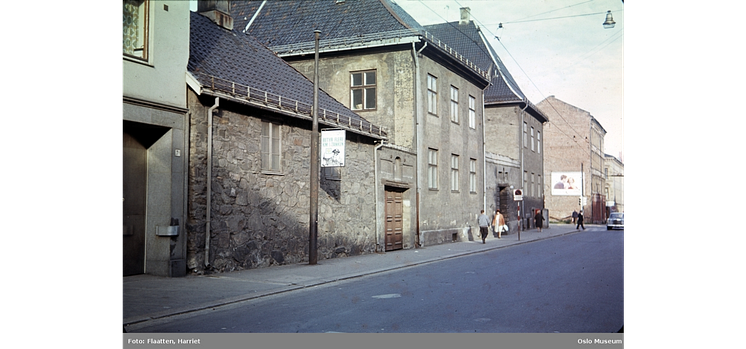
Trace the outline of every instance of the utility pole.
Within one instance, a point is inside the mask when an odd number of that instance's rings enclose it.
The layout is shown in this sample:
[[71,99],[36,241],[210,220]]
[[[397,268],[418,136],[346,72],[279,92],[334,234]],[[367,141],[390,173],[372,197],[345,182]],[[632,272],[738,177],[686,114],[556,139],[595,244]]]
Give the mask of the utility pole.
[[315,51],[314,74],[313,111],[311,149],[310,180],[310,208],[309,231],[309,265],[317,265],[317,242],[318,220],[318,205],[319,173],[319,149],[318,110],[318,92],[319,70],[318,66],[319,62],[319,38],[320,30],[315,30]]

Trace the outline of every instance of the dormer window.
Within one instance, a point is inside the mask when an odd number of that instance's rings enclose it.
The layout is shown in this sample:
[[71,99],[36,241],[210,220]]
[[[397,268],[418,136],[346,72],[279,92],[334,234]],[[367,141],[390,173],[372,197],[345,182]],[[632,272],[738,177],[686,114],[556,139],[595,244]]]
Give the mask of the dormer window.
[[148,36],[148,0],[123,0],[123,54],[127,56],[147,60],[148,58],[148,44],[147,40]]

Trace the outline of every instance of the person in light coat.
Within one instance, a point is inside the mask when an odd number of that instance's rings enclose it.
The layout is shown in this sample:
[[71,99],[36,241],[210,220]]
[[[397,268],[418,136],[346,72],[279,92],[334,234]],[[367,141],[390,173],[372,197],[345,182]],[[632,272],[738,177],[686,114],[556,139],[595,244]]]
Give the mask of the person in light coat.
[[498,209],[493,219],[492,225],[494,226],[495,232],[495,236],[499,239],[501,238],[501,234],[506,227],[504,216],[500,213],[499,209]]

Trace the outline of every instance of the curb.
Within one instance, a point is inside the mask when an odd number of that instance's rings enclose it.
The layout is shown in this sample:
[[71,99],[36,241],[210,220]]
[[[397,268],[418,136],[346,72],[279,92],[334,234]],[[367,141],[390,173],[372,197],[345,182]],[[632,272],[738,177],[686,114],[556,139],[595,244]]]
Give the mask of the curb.
[[124,319],[123,324],[125,328],[133,326],[142,325],[151,321],[165,319],[176,316],[186,315],[206,310],[218,308],[256,299],[323,285],[357,278],[372,275],[423,265],[440,261],[472,255],[520,245],[532,242],[540,241],[572,234],[580,232],[580,230],[572,230],[566,232],[539,238],[529,240],[519,241],[507,245],[488,247],[478,250],[472,251],[458,252],[408,264],[382,268],[351,274],[341,276],[337,278],[323,278],[312,280],[302,284],[293,284],[277,289],[227,298],[180,309],[176,309],[144,315],[132,317],[128,319]]

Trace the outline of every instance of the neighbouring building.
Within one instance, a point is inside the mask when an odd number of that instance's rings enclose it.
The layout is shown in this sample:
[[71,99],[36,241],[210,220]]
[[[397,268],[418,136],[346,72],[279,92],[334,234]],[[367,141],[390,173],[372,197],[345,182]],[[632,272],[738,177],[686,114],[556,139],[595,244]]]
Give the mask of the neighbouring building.
[[604,171],[604,176],[606,181],[605,192],[607,212],[606,219],[611,212],[624,212],[624,163],[618,158],[608,154],[605,154]]
[[[425,26],[426,30],[463,55],[482,69],[489,72],[490,82],[484,93],[484,101],[477,101],[484,104],[486,201],[485,206],[492,215],[498,209],[505,215],[511,232],[515,232],[521,216],[522,229],[534,227],[533,212],[538,209],[544,209],[544,187],[542,142],[543,128],[548,119],[546,115],[528,100],[480,29],[471,19],[470,8],[461,8],[460,21]],[[514,201],[514,190],[522,190],[523,201]]]
[[145,273],[163,276],[180,276],[186,274],[186,236],[185,232],[187,144],[188,111],[184,76],[189,55],[189,3],[184,1],[123,0],[123,272],[125,276]]
[[[189,178],[188,183],[187,266],[194,273],[229,271],[309,261],[310,175],[312,125],[313,83],[252,37],[242,33],[243,25],[230,15],[229,1],[204,1],[198,3],[198,12],[191,13],[191,28],[186,92],[189,112],[188,137]],[[381,127],[366,120],[323,91],[319,91],[319,128],[323,131],[330,129],[341,131],[344,144],[344,167],[321,167],[318,202],[318,260],[383,251],[386,240],[382,215],[384,178],[403,184],[412,176],[413,157],[406,152],[399,159],[388,159],[380,149],[387,134]],[[382,167],[378,168],[375,159],[380,156]],[[331,157],[338,154],[320,154]]]
[[598,121],[589,112],[557,99],[551,95],[536,105],[554,121],[544,126],[544,167],[546,206],[549,210],[551,221],[569,221],[573,211],[583,211],[586,223],[604,223],[606,216],[606,179],[604,175],[604,138],[607,132]]
[[[383,222],[374,228],[377,236],[386,236],[385,250],[390,250],[471,239],[476,231],[476,219],[485,202],[484,156],[483,91],[491,81],[487,71],[477,66],[456,50],[424,30],[415,20],[390,0],[356,0],[352,1],[238,1],[231,4],[235,30],[256,38],[304,75],[311,78],[314,70],[314,30],[320,30],[320,87],[363,118],[386,129],[387,141],[376,147],[378,159],[373,167],[379,169],[381,176],[365,186],[376,191],[356,199],[376,206],[376,221]],[[359,218],[351,214],[345,219],[355,221]]]

